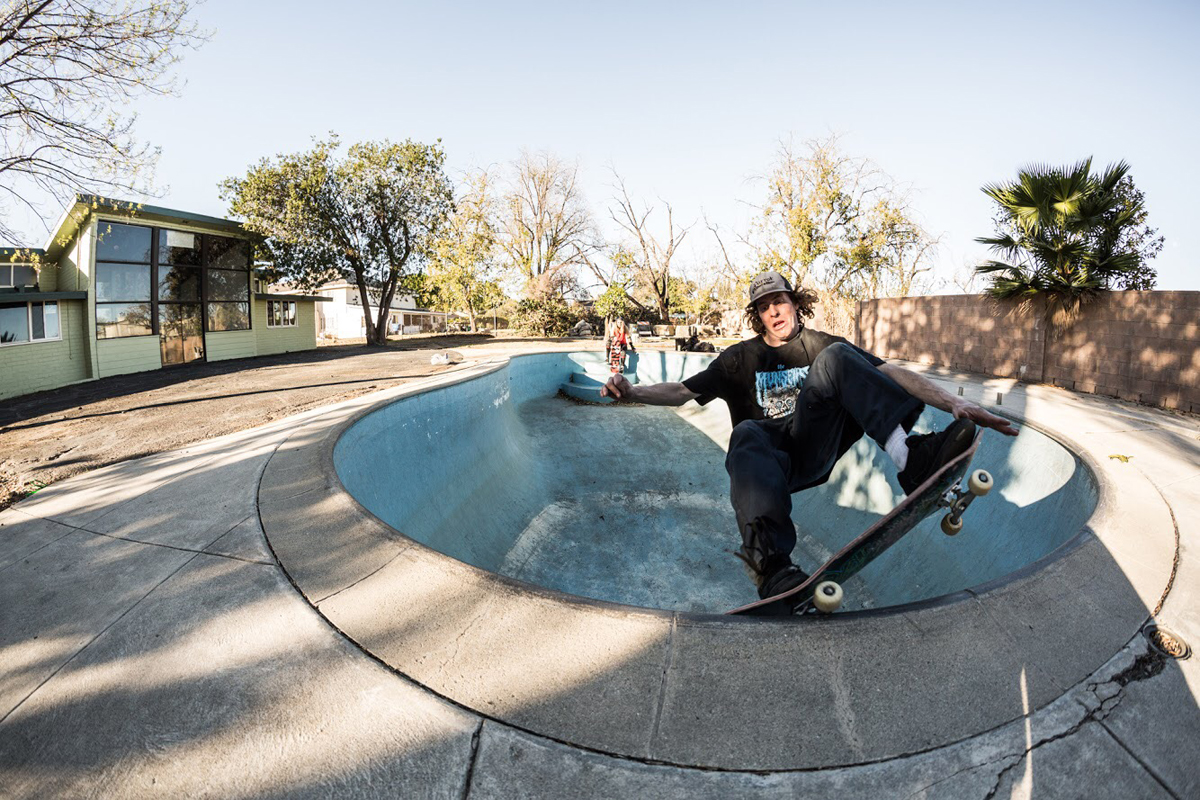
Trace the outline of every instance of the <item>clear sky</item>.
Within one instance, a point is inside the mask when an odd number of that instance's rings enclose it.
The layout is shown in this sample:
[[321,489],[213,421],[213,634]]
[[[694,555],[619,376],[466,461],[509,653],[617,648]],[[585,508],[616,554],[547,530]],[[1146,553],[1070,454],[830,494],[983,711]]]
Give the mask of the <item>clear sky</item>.
[[181,96],[139,102],[139,134],[163,148],[157,178],[170,190],[153,204],[220,216],[228,215],[216,185],[263,157],[307,148],[312,138],[336,130],[345,142],[373,139],[443,141],[452,170],[510,162],[523,147],[578,161],[590,206],[603,223],[612,194],[611,163],[635,197],[671,201],[679,220],[699,220],[690,235],[692,259],[715,249],[700,214],[730,230],[743,225],[763,191],[751,178],[768,170],[780,140],[839,135],[846,154],[867,157],[913,192],[913,204],[926,228],[942,239],[936,266],[943,279],[987,255],[972,239],[991,233],[992,206],[979,186],[1006,179],[1031,161],[1067,164],[1091,155],[1099,167],[1124,158],[1147,199],[1151,222],[1168,240],[1156,262],[1160,289],[1200,290],[1200,168],[1194,146],[1200,138],[1200,2],[836,3],[832,2],[442,3],[303,1],[287,4],[207,0],[194,14],[213,39],[181,63]]

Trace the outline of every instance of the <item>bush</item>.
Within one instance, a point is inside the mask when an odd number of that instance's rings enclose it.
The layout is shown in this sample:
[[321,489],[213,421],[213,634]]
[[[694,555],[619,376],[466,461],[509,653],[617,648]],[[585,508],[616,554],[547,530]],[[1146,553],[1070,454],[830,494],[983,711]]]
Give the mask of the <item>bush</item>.
[[566,304],[557,298],[523,300],[517,305],[516,322],[519,331],[525,334],[547,336],[567,336],[575,321],[574,316]]

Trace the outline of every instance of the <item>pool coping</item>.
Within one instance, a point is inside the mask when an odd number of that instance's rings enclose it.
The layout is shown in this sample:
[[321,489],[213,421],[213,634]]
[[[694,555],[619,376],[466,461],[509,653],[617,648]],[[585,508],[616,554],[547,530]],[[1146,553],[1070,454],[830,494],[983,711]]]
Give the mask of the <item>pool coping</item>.
[[337,437],[363,416],[405,397],[504,370],[510,360],[469,365],[456,374],[387,394],[365,409],[337,409],[302,423],[272,455],[259,486],[260,520],[279,563],[301,594],[336,628],[374,657],[438,695],[495,721],[577,747],[651,762],[729,770],[810,769],[875,761],[933,749],[991,730],[1047,704],[1092,673],[1139,632],[1169,578],[1175,546],[1135,536],[1153,514],[1170,516],[1165,502],[1144,477],[1123,475],[1120,490],[1096,453],[1041,425],[1025,421],[1076,453],[1097,484],[1098,505],[1080,534],[1020,572],[962,592],[900,607],[852,612],[819,619],[769,620],[646,609],[575,597],[487,572],[431,550],[385,525],[345,492],[332,466]]

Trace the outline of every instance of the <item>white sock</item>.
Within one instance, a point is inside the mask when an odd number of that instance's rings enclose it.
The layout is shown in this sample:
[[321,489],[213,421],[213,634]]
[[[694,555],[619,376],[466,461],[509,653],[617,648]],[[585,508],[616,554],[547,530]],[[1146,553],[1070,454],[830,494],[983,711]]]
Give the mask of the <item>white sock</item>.
[[907,435],[901,426],[897,426],[894,431],[890,434],[884,448],[895,464],[898,470],[902,472],[906,468],[909,451],[906,441]]

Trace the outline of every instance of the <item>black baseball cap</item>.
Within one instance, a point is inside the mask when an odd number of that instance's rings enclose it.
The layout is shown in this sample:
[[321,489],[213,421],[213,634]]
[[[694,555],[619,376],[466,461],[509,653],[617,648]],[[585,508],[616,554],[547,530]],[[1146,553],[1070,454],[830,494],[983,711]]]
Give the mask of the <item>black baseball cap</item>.
[[768,270],[756,276],[751,282],[749,288],[750,304],[754,303],[763,296],[778,292],[794,292],[793,288],[789,281],[778,272],[774,270]]

